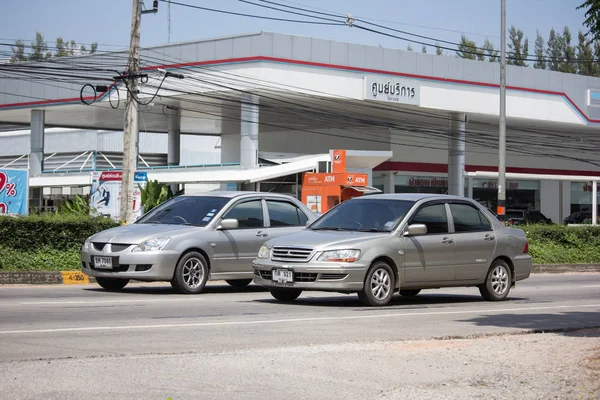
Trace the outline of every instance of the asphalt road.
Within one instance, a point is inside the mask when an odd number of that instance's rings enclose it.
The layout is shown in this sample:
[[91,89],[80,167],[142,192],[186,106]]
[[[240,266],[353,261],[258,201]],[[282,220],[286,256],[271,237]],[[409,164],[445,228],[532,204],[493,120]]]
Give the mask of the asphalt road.
[[[316,397],[333,398],[342,393],[323,378],[331,373],[323,364],[315,364],[312,371],[294,371],[293,352],[315,355],[333,351],[336,355],[346,346],[371,346],[380,342],[455,337],[510,332],[600,326],[600,273],[535,275],[517,285],[506,302],[484,302],[475,288],[425,290],[416,298],[395,297],[390,306],[383,308],[362,307],[356,296],[306,291],[295,303],[283,304],[272,299],[269,293],[253,285],[244,290],[230,288],[225,284],[210,284],[202,295],[186,296],[173,293],[168,284],[142,284],[129,286],[120,293],[105,292],[95,285],[0,287],[0,389],[2,397],[23,398],[200,398],[289,398],[290,393],[303,397],[314,397],[316,393],[297,383],[307,380],[323,386]],[[360,381],[360,370],[379,356],[374,353],[368,360],[356,361],[354,372]]]

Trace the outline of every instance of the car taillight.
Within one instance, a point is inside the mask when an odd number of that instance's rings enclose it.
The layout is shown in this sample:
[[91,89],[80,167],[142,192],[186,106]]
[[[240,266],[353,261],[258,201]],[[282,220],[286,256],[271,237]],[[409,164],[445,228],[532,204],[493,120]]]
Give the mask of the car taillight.
[[529,249],[529,246],[528,241],[527,239],[523,250],[524,255],[525,254],[528,253]]

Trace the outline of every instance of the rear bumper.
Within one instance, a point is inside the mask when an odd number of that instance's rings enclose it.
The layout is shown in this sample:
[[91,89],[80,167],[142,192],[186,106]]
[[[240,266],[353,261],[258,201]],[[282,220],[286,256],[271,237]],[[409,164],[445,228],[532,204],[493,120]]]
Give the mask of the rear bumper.
[[524,254],[515,257],[513,261],[514,267],[515,277],[515,281],[523,280],[529,278],[533,269],[533,264],[532,257],[528,254]]
[[[82,273],[92,277],[98,277],[128,279],[133,279],[147,281],[170,281],[173,277],[175,268],[180,255],[178,252],[168,251],[145,252],[128,252],[126,251],[118,253],[81,252]],[[113,258],[113,269],[98,269],[94,267],[93,259],[95,255],[104,257],[109,256]]]
[[[365,276],[369,266],[355,263],[349,264],[332,265],[329,263],[308,263],[300,265],[284,265],[271,262],[268,260],[255,260],[252,265],[254,272],[254,283],[265,287],[292,288],[307,290],[341,292],[347,293],[352,292],[357,292],[363,289]],[[272,280],[272,274],[274,269],[286,269],[293,271],[294,283],[279,283]]]

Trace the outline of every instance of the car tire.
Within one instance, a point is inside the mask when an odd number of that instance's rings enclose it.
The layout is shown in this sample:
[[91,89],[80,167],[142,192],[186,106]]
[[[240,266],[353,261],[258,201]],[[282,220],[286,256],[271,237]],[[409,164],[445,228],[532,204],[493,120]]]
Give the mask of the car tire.
[[226,280],[227,283],[231,286],[237,288],[243,288],[248,286],[253,280],[254,279],[237,279],[235,280]]
[[202,292],[208,279],[209,271],[207,262],[204,256],[197,252],[188,252],[181,257],[176,267],[171,283],[173,287],[178,293],[185,294],[197,294]]
[[106,290],[111,291],[117,291],[122,289],[128,284],[129,280],[130,279],[125,279],[107,278],[97,277],[96,280],[99,285]]
[[391,300],[395,290],[395,276],[391,267],[386,262],[380,261],[372,265],[365,278],[364,287],[358,294],[359,299],[364,305],[371,306],[386,306]]
[[295,300],[301,295],[302,291],[301,289],[295,289],[291,288],[289,289],[279,288],[268,288],[272,296],[279,301],[290,302]]
[[485,283],[479,286],[479,290],[483,298],[488,301],[500,301],[505,299],[509,294],[512,283],[512,275],[511,270],[507,263],[503,260],[500,259],[493,262],[487,274]]
[[418,295],[420,293],[421,289],[412,289],[410,290],[400,290],[399,293],[401,296],[408,297],[414,297]]

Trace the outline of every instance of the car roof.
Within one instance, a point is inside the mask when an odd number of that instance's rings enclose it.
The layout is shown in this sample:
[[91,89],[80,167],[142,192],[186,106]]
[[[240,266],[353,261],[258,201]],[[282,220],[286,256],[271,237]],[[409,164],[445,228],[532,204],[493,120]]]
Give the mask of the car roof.
[[372,199],[395,200],[406,200],[410,201],[433,200],[462,200],[473,201],[472,199],[464,197],[451,195],[430,194],[424,193],[396,193],[394,194],[375,194],[362,197],[358,197],[358,199]]
[[210,191],[208,192],[201,192],[197,193],[185,194],[182,196],[195,197],[215,197],[234,198],[243,196],[264,195],[289,198],[291,196],[283,194],[266,192],[250,191]]

